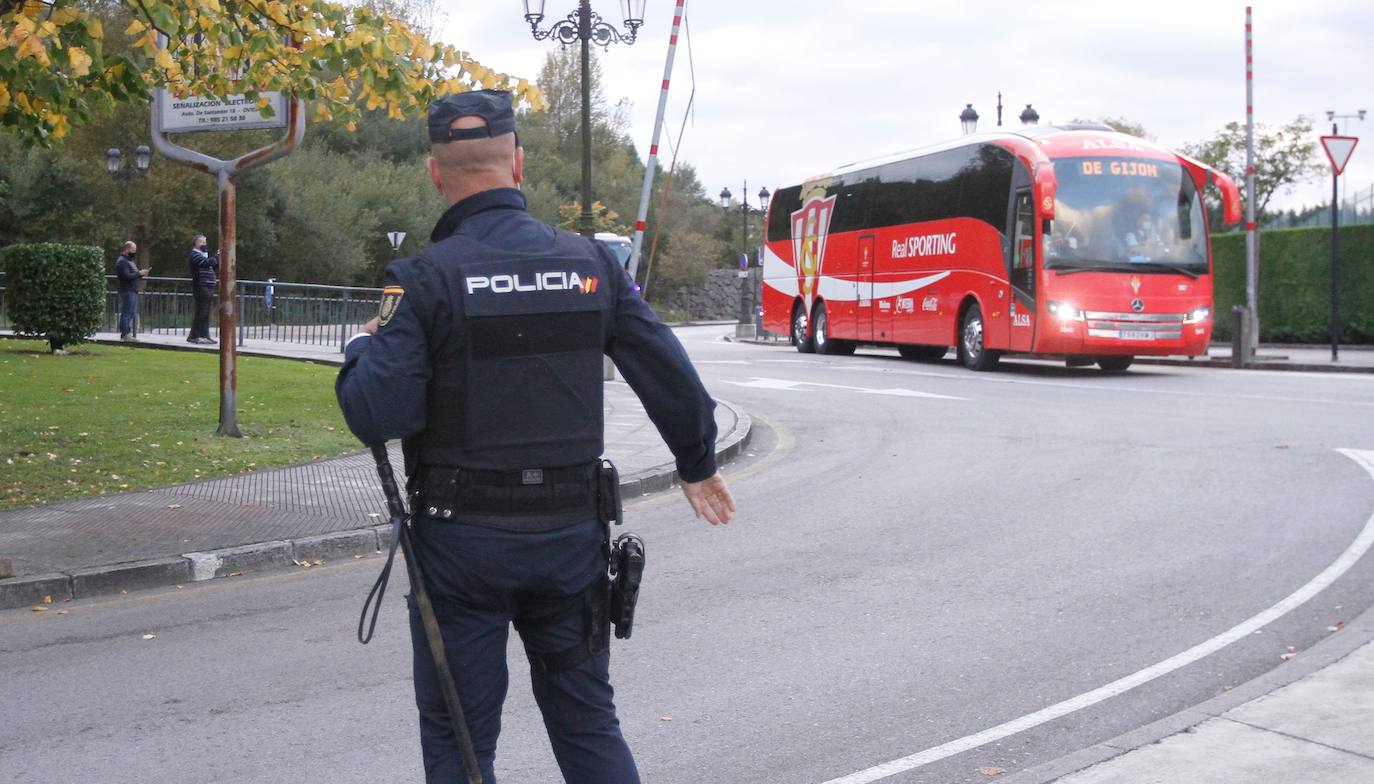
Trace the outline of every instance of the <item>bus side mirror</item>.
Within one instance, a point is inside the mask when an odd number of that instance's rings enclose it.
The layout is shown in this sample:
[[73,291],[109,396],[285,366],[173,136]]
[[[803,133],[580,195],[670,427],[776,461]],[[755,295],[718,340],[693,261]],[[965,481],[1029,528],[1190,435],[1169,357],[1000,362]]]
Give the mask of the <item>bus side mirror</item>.
[[1041,217],[1047,220],[1054,219],[1055,198],[1057,187],[1057,181],[1052,164],[1047,162],[1037,165],[1034,172],[1033,195]]
[[1226,224],[1234,224],[1240,222],[1242,218],[1241,200],[1238,187],[1234,180],[1227,175],[1213,170],[1211,174],[1216,185],[1221,192],[1223,205],[1223,217]]

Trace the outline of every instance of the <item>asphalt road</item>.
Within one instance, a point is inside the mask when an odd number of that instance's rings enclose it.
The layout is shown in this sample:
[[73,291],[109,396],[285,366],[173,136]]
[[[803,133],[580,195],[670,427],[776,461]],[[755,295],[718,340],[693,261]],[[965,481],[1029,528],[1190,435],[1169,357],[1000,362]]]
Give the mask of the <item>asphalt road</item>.
[[[749,409],[758,427],[750,456],[727,469],[741,510],[736,522],[718,530],[694,519],[675,491],[630,504],[630,526],[648,539],[649,566],[633,640],[615,644],[613,666],[623,725],[647,782],[980,782],[1035,765],[1174,713],[1278,666],[1374,603],[1374,556],[1361,560],[1315,597],[1261,629],[1188,664],[1048,721],[1026,720],[1014,734],[985,732],[1140,672],[1222,634],[1298,590],[1343,555],[1374,513],[1371,475],[1337,449],[1374,450],[1374,377],[1142,367],[1118,376],[1042,363],[1008,363],[1001,372],[974,375],[951,362],[913,363],[876,349],[836,358],[800,355],[788,348],[723,343],[717,326],[680,332],[713,393]],[[67,613],[0,612],[0,767],[12,782],[367,782],[420,780],[400,582],[392,587],[376,640],[363,648],[352,638],[358,609],[381,561],[376,559],[66,605]],[[556,782],[556,770],[521,672],[523,656],[516,643],[498,769],[505,782]]]

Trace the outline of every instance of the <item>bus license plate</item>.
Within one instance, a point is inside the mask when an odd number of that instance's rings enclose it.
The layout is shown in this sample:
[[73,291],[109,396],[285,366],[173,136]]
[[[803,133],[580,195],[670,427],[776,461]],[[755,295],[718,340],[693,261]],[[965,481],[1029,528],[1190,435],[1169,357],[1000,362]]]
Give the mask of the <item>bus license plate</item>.
[[1124,340],[1152,340],[1155,336],[1154,332],[1143,330],[1120,330],[1120,338]]

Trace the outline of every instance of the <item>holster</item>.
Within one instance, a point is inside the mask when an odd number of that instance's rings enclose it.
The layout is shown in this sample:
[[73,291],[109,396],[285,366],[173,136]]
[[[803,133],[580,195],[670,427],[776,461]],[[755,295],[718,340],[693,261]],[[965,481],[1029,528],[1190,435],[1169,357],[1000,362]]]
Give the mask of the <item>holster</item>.
[[627,639],[631,637],[638,595],[646,560],[645,546],[642,539],[633,533],[626,533],[617,538],[613,547],[610,568],[612,577],[609,614],[611,623],[615,628],[615,636],[620,639]]

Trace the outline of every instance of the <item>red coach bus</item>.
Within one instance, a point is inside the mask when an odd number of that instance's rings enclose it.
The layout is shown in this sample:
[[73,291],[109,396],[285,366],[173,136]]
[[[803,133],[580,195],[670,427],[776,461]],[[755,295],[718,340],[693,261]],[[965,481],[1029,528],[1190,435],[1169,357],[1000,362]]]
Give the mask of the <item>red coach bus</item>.
[[848,355],[858,344],[893,345],[909,359],[938,359],[954,344],[961,363],[973,370],[991,369],[1005,352],[1061,356],[1072,366],[1097,362],[1103,370],[1126,370],[1136,355],[1202,354],[1213,331],[1211,261],[1202,189],[1211,183],[1220,189],[1226,222],[1240,221],[1239,193],[1232,179],[1193,160],[1103,126],[1074,125],[982,134],[882,159],[855,164],[777,191],[769,207],[763,262],[763,324],[769,331],[789,333],[798,351]]

